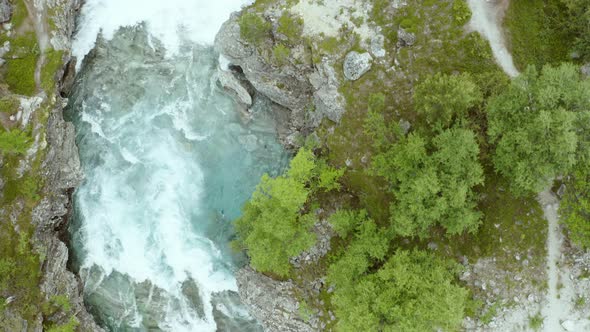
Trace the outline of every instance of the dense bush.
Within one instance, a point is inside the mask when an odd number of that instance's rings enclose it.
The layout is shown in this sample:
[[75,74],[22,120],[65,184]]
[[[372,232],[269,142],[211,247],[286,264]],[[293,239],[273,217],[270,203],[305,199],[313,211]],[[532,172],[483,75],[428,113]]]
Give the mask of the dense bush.
[[474,135],[471,131],[463,129],[448,129],[435,137],[430,144],[427,139],[412,133],[383,153],[375,157],[374,162],[375,173],[389,180],[395,199],[390,206],[391,226],[396,235],[427,237],[431,226],[439,224],[445,228],[448,234],[458,234],[464,231],[474,231],[478,226],[481,216],[475,209],[476,203],[473,187],[483,183],[483,170],[478,160],[479,148]]
[[435,75],[427,78],[417,86],[414,95],[414,102],[417,113],[425,119],[427,126],[432,127],[435,131],[439,131],[445,128],[449,128],[454,122],[461,121],[466,117],[468,110],[482,101],[483,97],[477,85],[473,83],[470,76],[466,75],[445,75],[439,73]]
[[[437,331],[454,331],[459,329],[462,321],[468,293],[467,290],[452,283],[459,268],[456,264],[437,258],[431,254],[420,251],[407,251],[399,250],[375,273],[361,275],[337,286],[332,299],[338,321],[338,331],[405,331],[410,332]],[[345,270],[338,271],[332,270],[328,280],[343,277],[334,273],[346,273]]]
[[0,132],[0,153],[10,153],[21,154],[25,153],[28,148],[30,144],[30,137],[25,132],[15,129],[15,130],[3,132]]
[[337,182],[342,173],[317,160],[311,151],[302,148],[292,160],[287,174],[274,178],[264,175],[251,198],[244,206],[243,214],[235,223],[236,230],[241,244],[248,250],[252,267],[263,272],[271,272],[281,276],[286,276],[290,271],[289,258],[297,255],[314,244],[315,236],[310,230],[316,220],[314,212],[305,213],[305,206],[313,192],[332,190],[339,187]]
[[303,26],[304,22],[302,18],[292,15],[286,10],[280,18],[279,17],[277,32],[278,32],[286,36],[290,43],[294,44],[300,41],[302,37],[303,30]]
[[493,160],[496,170],[510,181],[512,191],[519,196],[539,192],[549,185],[551,180],[559,174],[566,174],[576,162],[576,157],[579,141],[576,132],[576,118],[590,109],[590,81],[581,81],[578,67],[570,64],[564,64],[558,67],[545,66],[540,74],[532,67],[513,81],[505,92],[490,100],[487,107],[488,121],[488,132],[491,142],[497,144]]
[[244,13],[239,19],[240,32],[241,38],[247,41],[256,45],[264,41],[265,38],[268,37],[271,31],[271,23],[267,21],[257,13]]

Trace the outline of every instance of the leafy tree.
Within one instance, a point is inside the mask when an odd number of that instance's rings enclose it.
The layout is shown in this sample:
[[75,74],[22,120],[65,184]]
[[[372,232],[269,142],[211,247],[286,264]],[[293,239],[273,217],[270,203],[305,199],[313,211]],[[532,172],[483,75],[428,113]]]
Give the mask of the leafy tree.
[[448,234],[458,234],[464,231],[474,231],[480,222],[481,214],[475,210],[476,202],[473,187],[483,183],[483,170],[478,160],[479,148],[473,132],[465,129],[447,129],[433,139],[431,144],[419,135],[412,133],[385,152],[375,157],[373,167],[376,174],[385,177],[391,185],[395,200],[390,206],[390,220],[392,229],[397,235],[427,237],[429,228],[437,223],[445,227]]
[[257,45],[261,43],[270,33],[272,28],[271,23],[267,21],[257,13],[244,13],[239,19],[238,23],[240,27],[240,32],[241,38],[245,40],[250,43]]
[[477,85],[473,83],[471,77],[465,74],[461,75],[447,75],[439,73],[427,78],[420,84],[416,88],[414,95],[414,101],[416,110],[429,126],[433,127],[434,131],[440,131],[451,126],[454,122],[461,121],[466,115],[468,110],[482,101],[482,94]]
[[576,133],[576,119],[581,111],[590,110],[590,82],[581,80],[577,67],[570,64],[564,64],[558,67],[545,66],[539,76],[534,67],[530,67],[510,84],[506,91],[490,100],[487,107],[488,121],[488,134],[492,143],[497,144],[493,160],[496,170],[511,181],[511,191],[520,196],[543,190],[557,174],[566,174],[576,162],[576,151],[579,143]]
[[335,173],[342,174],[321,162],[317,162],[312,152],[302,148],[290,163],[290,167],[285,175],[274,178],[264,175],[251,198],[244,206],[242,216],[236,220],[235,225],[239,241],[248,251],[252,267],[263,272],[271,272],[281,276],[287,276],[290,270],[289,258],[297,255],[314,244],[315,236],[310,230],[315,221],[315,216],[310,213],[305,215],[304,208],[311,194],[317,191],[334,189],[339,187],[335,184],[339,177]]
[[[347,288],[369,269],[376,261],[383,261],[388,250],[389,239],[386,230],[378,228],[375,222],[367,216],[366,212],[362,211],[357,213],[349,211],[347,212],[337,212],[330,222],[334,222],[334,218],[349,218],[348,227],[354,230],[353,236],[350,245],[347,247],[346,252],[341,258],[329,267],[328,272],[328,280],[338,288]],[[342,231],[339,236],[346,235]]]
[[458,265],[438,258],[431,254],[421,251],[409,251],[399,250],[375,273],[362,275],[336,287],[332,300],[338,320],[338,331],[406,331],[410,332],[437,331],[455,331],[460,327],[468,294],[467,290],[453,283],[454,275],[459,269]]
[[343,210],[338,210],[330,216],[329,221],[332,226],[334,230],[341,238],[345,238],[364,220],[368,218],[367,212],[364,210],[359,211]]

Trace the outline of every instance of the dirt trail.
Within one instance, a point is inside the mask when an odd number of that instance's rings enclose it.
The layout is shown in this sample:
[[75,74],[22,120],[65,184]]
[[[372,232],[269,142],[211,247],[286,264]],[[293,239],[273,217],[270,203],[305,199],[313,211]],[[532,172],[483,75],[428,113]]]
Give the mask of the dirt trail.
[[547,251],[547,281],[548,285],[547,298],[547,302],[542,311],[544,318],[544,331],[549,332],[556,332],[565,331],[559,321],[567,316],[569,306],[561,300],[560,294],[560,289],[567,279],[562,277],[562,274],[559,268],[559,264],[561,260],[561,249],[563,241],[563,236],[560,230],[558,220],[558,200],[548,189],[538,195],[538,200],[543,208],[545,218],[548,222]]
[[472,17],[469,24],[472,30],[478,31],[480,34],[489,40],[494,56],[499,64],[508,75],[514,77],[518,75],[518,71],[514,65],[512,57],[507,48],[501,28],[501,24],[504,14],[509,2],[508,0],[467,0],[472,13]]

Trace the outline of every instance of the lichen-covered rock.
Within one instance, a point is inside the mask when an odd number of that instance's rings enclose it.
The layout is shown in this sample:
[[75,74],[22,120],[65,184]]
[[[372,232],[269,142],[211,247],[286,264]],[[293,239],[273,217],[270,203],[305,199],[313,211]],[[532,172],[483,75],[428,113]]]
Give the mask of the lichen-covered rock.
[[353,81],[357,80],[363,75],[371,69],[372,63],[372,58],[370,54],[366,52],[364,53],[359,53],[355,51],[351,51],[346,55],[343,66],[344,74],[347,79]]
[[5,23],[9,21],[10,21],[12,14],[12,7],[11,3],[7,0],[0,0],[0,23]]
[[381,34],[376,34],[371,40],[370,49],[373,56],[377,58],[385,57],[386,55],[386,51],[384,46],[385,42],[385,37]]
[[290,282],[280,282],[265,276],[256,272],[250,268],[246,267],[238,271],[236,276],[240,297],[242,301],[248,308],[251,314],[260,321],[266,331],[273,332],[310,332],[315,330],[299,316],[298,305],[293,293],[295,286]]
[[397,33],[398,37],[398,47],[410,46],[414,45],[415,41],[416,41],[416,37],[414,33],[409,32],[402,28],[399,28]]

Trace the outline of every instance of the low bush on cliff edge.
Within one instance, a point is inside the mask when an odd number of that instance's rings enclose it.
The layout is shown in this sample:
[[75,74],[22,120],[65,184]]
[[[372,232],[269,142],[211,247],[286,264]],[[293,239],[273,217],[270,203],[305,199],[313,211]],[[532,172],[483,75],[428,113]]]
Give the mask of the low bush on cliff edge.
[[240,34],[241,38],[250,43],[257,45],[263,42],[265,38],[269,36],[272,27],[270,22],[266,21],[260,14],[254,13],[245,13],[240,17],[238,22],[240,27]]

